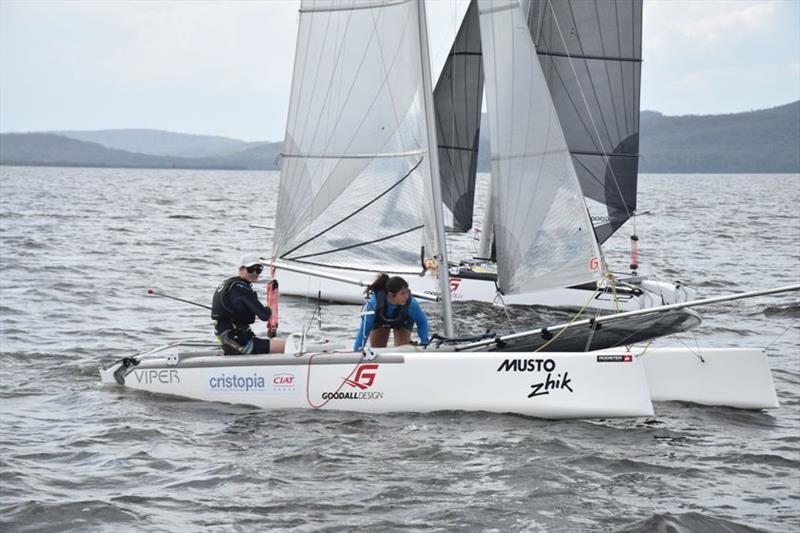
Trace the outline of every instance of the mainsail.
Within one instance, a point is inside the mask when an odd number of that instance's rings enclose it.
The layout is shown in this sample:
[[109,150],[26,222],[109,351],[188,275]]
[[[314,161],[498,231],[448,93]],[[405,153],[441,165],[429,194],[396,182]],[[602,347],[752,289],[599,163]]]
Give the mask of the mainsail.
[[600,254],[567,144],[518,0],[479,0],[481,29],[491,145],[495,241],[497,249],[498,281],[501,291],[511,293],[531,292],[547,288],[568,286],[599,279],[601,272]]
[[523,5],[534,44],[585,196],[601,205],[592,215],[598,239],[603,243],[635,212],[636,204],[639,140],[639,115],[641,64],[642,0],[524,0]]
[[467,10],[437,83],[434,93],[434,101],[437,129],[440,174],[444,205],[452,212],[454,229],[465,232],[472,228],[473,208],[484,80],[477,1],[472,0]]
[[433,256],[433,226],[429,209],[424,209],[430,196],[430,175],[423,95],[419,21],[416,2],[408,0],[302,0],[300,12],[299,29],[281,173],[273,245],[273,258],[333,267],[396,272],[420,272],[420,247]]

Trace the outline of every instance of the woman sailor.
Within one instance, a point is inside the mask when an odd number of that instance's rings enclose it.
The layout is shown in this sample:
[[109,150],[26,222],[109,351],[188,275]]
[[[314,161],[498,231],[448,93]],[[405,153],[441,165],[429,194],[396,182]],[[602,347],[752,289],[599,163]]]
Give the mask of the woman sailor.
[[411,343],[411,335],[415,323],[421,344],[429,343],[428,321],[427,317],[417,301],[411,294],[407,282],[401,277],[390,277],[385,274],[381,274],[376,279],[364,292],[369,298],[354,345],[354,350],[358,351],[362,350],[368,338],[371,348],[387,347],[390,329],[393,333],[395,346]]

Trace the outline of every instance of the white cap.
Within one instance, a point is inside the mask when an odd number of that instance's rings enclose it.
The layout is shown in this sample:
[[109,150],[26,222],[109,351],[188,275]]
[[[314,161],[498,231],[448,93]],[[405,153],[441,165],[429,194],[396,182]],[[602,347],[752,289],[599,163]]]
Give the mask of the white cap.
[[241,259],[239,263],[238,267],[249,267],[257,264],[264,266],[265,262],[260,258],[259,254],[245,254]]

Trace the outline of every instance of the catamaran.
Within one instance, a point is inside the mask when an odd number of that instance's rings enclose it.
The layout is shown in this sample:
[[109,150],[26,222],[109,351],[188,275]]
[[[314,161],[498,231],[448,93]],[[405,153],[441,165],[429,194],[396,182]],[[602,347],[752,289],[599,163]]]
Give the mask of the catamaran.
[[[449,268],[436,268],[445,333],[426,346],[354,350],[330,344],[312,344],[303,336],[290,336],[285,355],[222,356],[216,344],[200,341],[183,342],[127,357],[99,370],[103,383],[209,401],[250,404],[266,408],[340,409],[364,412],[462,410],[509,412],[545,418],[632,417],[653,415],[653,401],[673,400],[756,409],[777,407],[777,397],[764,350],[636,347],[632,345],[698,324],[692,306],[799,289],[794,286],[604,315],[510,334],[477,334],[469,339],[454,337]],[[395,264],[414,265],[419,259],[408,251],[421,243],[438,265],[448,265],[437,144],[424,2],[411,0],[302,0],[272,257],[311,260],[327,267],[363,268],[380,272]],[[523,11],[517,0],[478,1],[492,145],[492,173],[499,288],[506,294],[526,294],[545,288],[596,282],[604,276],[604,265],[573,162]],[[515,199],[522,205],[512,209],[503,203]],[[418,202],[428,202],[429,209],[417,210]],[[373,199],[364,205],[364,191]],[[535,197],[529,187],[539,183]]]

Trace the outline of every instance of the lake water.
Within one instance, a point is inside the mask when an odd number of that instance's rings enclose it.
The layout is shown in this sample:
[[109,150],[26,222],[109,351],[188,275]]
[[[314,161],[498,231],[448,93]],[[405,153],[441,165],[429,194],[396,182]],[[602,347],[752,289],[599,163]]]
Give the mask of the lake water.
[[[276,173],[207,171],[0,167],[0,526],[7,531],[336,531],[347,529],[374,531],[797,531],[800,527],[800,309],[798,293],[723,304],[703,310],[704,324],[693,332],[659,342],[663,345],[767,347],[781,408],[755,412],[672,403],[656,405],[656,417],[645,420],[545,421],[518,416],[459,412],[377,415],[321,411],[273,411],[184,400],[100,386],[97,368],[127,354],[183,338],[212,337],[208,311],[170,300],[145,296],[152,286],[206,304],[219,281],[231,275],[243,251],[269,252],[269,232],[248,227],[249,223],[268,224],[275,210]],[[702,297],[800,282],[800,175],[646,175],[640,178],[639,210],[651,212],[636,219],[644,271],[693,286]],[[536,319],[563,319],[565,315],[542,310],[498,309],[489,305],[456,305],[458,331]],[[321,309],[323,335],[351,342],[356,330],[358,306],[324,304]],[[280,310],[282,332],[298,330],[313,316],[315,302],[283,296]],[[605,247],[611,266],[626,266],[629,227]],[[453,243],[453,255],[469,256],[477,245],[469,236]],[[435,330],[439,315],[429,308]]]

